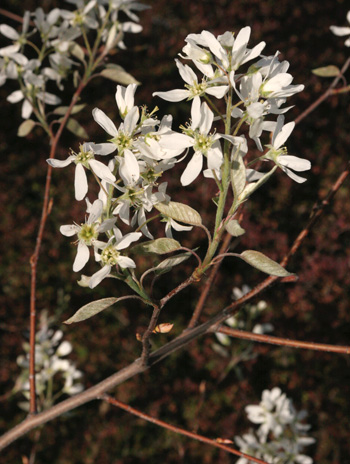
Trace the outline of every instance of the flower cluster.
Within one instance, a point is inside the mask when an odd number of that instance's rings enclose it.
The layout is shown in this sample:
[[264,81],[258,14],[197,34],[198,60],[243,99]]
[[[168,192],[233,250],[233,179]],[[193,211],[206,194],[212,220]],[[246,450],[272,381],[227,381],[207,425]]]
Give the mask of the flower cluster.
[[[87,4],[82,0],[66,0],[74,6],[74,11],[56,8],[46,14],[42,8],[37,8],[33,13],[26,11],[23,18],[22,30],[18,32],[12,27],[6,24],[0,24],[0,33],[11,41],[10,45],[0,48],[0,85],[4,84],[7,79],[14,79],[19,81],[20,89],[13,92],[7,98],[9,102],[14,103],[23,101],[22,110],[22,119],[29,119],[33,110],[41,123],[41,118],[45,118],[45,105],[58,105],[61,101],[59,96],[48,91],[48,87],[55,83],[59,90],[63,90],[63,81],[72,73],[73,69],[80,61],[84,61],[86,53],[83,49],[91,50],[88,40],[88,32],[101,30],[102,34],[97,34],[100,45],[104,47],[104,55],[116,46],[126,48],[122,39],[125,32],[137,33],[143,29],[138,23],[138,17],[132,10],[139,11],[147,7],[131,0],[110,1],[106,0],[90,0]],[[27,48],[31,48],[36,53],[36,58],[26,58]],[[132,21],[121,22],[119,18],[120,12],[124,12]],[[40,46],[36,44],[38,34],[40,38]]]
[[[73,267],[78,273],[89,260],[89,246],[93,249],[96,262],[102,267],[90,278],[84,280],[92,289],[106,277],[115,277],[124,280],[131,274],[136,282],[133,270],[137,264],[129,256],[129,245],[143,237],[154,240],[149,224],[155,217],[147,217],[154,207],[159,210],[166,225],[166,237],[172,238],[171,228],[177,231],[191,230],[193,223],[182,214],[171,214],[171,207],[164,211],[164,205],[172,204],[166,191],[167,183],[161,181],[161,176],[192,152],[191,158],[184,170],[180,179],[183,186],[189,185],[203,172],[204,177],[215,180],[225,199],[230,182],[234,193],[234,202],[229,211],[232,217],[239,206],[279,167],[290,177],[298,182],[305,181],[294,172],[310,169],[309,161],[288,155],[284,144],[294,128],[294,123],[284,124],[284,114],[289,108],[282,107],[287,98],[302,90],[304,86],[291,84],[293,78],[287,71],[289,64],[285,61],[279,63],[278,56],[260,57],[265,44],[261,43],[252,49],[248,48],[250,27],[241,30],[236,37],[230,31],[217,37],[207,31],[188,35],[181,58],[192,62],[200,78],[191,67],[176,60],[177,67],[185,83],[185,88],[166,92],[156,92],[155,95],[170,101],[192,100],[190,121],[180,127],[181,131],[172,130],[172,115],[166,115],[159,121],[155,111],[135,105],[136,84],[117,86],[115,97],[121,121],[118,125],[101,109],[95,108],[92,113],[94,119],[108,135],[101,143],[89,142],[81,144],[78,152],[72,151],[66,160],[48,159],[48,163],[57,169],[75,164],[75,196],[77,200],[87,199],[87,218],[86,223],[61,226],[61,232],[67,236],[77,235],[78,252]],[[263,151],[262,137],[265,132],[271,140],[262,155],[248,163],[244,161],[248,148],[244,125],[257,150]],[[90,171],[100,185],[99,198],[91,204],[88,198],[88,183],[86,171]],[[269,172],[259,172],[249,167],[258,160],[276,164]],[[211,100],[212,96],[225,102],[226,110],[223,114]],[[254,59],[258,60],[242,73],[237,71]],[[265,120],[272,115],[277,115],[277,120]],[[107,163],[96,160],[101,156]],[[107,238],[101,241],[101,233]]]
[[[259,405],[250,405],[246,407],[246,412],[249,420],[255,424],[260,424],[258,429],[255,433],[252,429],[241,437],[236,437],[235,440],[241,451],[255,457],[260,458],[272,464],[312,464],[313,460],[310,457],[303,454],[304,447],[314,443],[316,439],[306,436],[306,432],[310,429],[310,426],[301,422],[307,415],[306,411],[297,412],[294,407],[292,401],[282,392],[280,388],[276,387],[270,391],[265,389],[262,394],[262,399]],[[249,464],[250,461],[245,458],[240,458],[236,464]]]
[[[72,349],[71,343],[67,341],[62,341],[63,333],[61,330],[54,330],[50,328],[50,324],[45,311],[40,314],[40,329],[36,334],[35,354],[36,366],[36,391],[39,401],[38,407],[42,410],[52,406],[60,396],[64,394],[71,395],[81,392],[84,388],[82,384],[76,381],[82,377],[82,372],[76,369],[75,365],[68,359],[62,359],[71,353]],[[18,403],[20,407],[28,412],[29,408],[29,345],[26,341],[23,345],[26,354],[18,356],[17,363],[22,371],[16,382],[14,389],[15,393],[21,391],[28,401]]]

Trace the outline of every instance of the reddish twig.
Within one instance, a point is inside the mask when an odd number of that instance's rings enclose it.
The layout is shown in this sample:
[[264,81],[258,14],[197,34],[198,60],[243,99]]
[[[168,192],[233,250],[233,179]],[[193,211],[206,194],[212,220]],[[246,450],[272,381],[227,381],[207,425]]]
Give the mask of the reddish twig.
[[282,260],[281,265],[285,266],[289,260],[291,256],[295,254],[298,249],[303,241],[309,233],[311,229],[315,224],[318,220],[322,214],[325,208],[329,205],[331,201],[350,173],[350,162],[349,162],[346,169],[340,174],[338,178],[335,182],[331,187],[326,197],[323,201],[318,203],[314,205],[310,218],[305,228],[298,235],[289,251]]
[[276,345],[285,346],[289,346],[295,348],[304,349],[308,349],[316,351],[334,352],[337,353],[350,354],[350,346],[340,346],[323,344],[311,342],[306,342],[297,340],[293,340],[266,335],[259,334],[238,330],[223,326],[222,326],[215,328],[215,327],[211,329],[211,332],[219,332],[229,336],[241,339]]
[[162,308],[159,306],[154,306],[154,307],[151,319],[149,325],[144,334],[142,338],[142,344],[143,346],[141,359],[143,365],[147,365],[148,364],[150,345],[149,339],[156,326],[160,313]]
[[260,464],[268,464],[267,462],[246,454],[239,451],[235,449],[225,445],[221,443],[217,440],[210,439],[196,433],[188,431],[155,418],[144,413],[132,407],[113,398],[108,395],[104,395],[100,398],[112,405],[120,408],[127,412],[170,431],[177,433],[218,448],[235,455],[246,459],[252,462]]
[[[15,21],[23,24],[23,19],[22,17],[4,9],[0,8],[0,15],[2,15],[11,19]],[[35,26],[35,24],[34,22],[30,20],[30,24],[31,26]]]
[[[199,299],[196,306],[191,319],[188,325],[188,328],[193,328],[197,324],[210,290],[212,286],[220,266],[222,261],[222,258],[214,265],[200,295]],[[227,233],[223,242],[220,249],[219,254],[221,254],[226,251],[232,238],[232,236],[228,233]]]
[[340,80],[345,72],[348,68],[350,64],[350,58],[348,58],[344,64],[338,76],[335,77],[335,78],[327,90],[312,104],[302,113],[295,119],[295,123],[297,124],[301,121],[313,111],[325,100],[333,93],[333,90]]
[[[35,415],[37,411],[36,404],[35,371],[35,343],[36,321],[36,290],[37,266],[47,218],[51,209],[52,203],[49,196],[51,183],[52,167],[48,165],[45,185],[43,206],[36,241],[36,245],[33,253],[30,259],[31,272],[30,317],[30,341],[29,364],[30,405],[29,413]],[[82,79],[78,87],[73,96],[70,104],[55,135],[51,134],[51,148],[49,158],[51,159],[55,157],[57,146],[65,126],[71,114],[72,109],[77,102],[81,93],[88,81]]]

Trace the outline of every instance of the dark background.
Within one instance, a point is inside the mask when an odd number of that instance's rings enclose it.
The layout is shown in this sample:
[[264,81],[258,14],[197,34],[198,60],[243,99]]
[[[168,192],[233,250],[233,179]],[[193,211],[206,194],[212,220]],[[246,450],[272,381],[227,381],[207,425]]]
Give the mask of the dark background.
[[[167,359],[150,371],[123,384],[115,392],[118,399],[171,423],[213,438],[230,438],[245,433],[250,425],[245,417],[244,406],[259,402],[263,389],[278,386],[292,398],[297,409],[308,409],[311,434],[318,441],[306,450],[317,464],[350,464],[349,403],[349,358],[344,355],[322,353],[256,344],[254,348],[257,358],[241,364],[241,379],[233,370],[221,381],[229,360],[213,352],[214,336],[207,336]],[[154,0],[151,9],[140,14],[143,33],[125,38],[128,49],[110,59],[122,65],[142,83],[136,94],[136,104],[158,105],[162,114],[172,111],[177,125],[189,116],[189,103],[171,104],[151,97],[152,92],[182,87],[173,58],[180,52],[187,34],[207,29],[216,34],[250,25],[252,29],[251,46],[264,39],[266,55],[281,51],[280,59],[287,59],[296,84],[305,83],[305,91],[292,98],[293,109],[286,116],[291,121],[312,103],[327,87],[330,81],[313,76],[311,69],[330,64],[342,65],[349,54],[343,39],[330,33],[329,25],[346,25],[347,2],[343,1],[248,0],[216,1]],[[39,130],[23,140],[16,136],[20,118],[20,106],[6,103],[6,96],[17,87],[11,82],[0,88],[1,104],[0,146],[1,154],[1,274],[0,319],[1,349],[0,378],[2,397],[0,427],[4,432],[25,417],[17,405],[20,395],[5,399],[19,373],[16,362],[29,325],[29,258],[33,251],[40,215],[49,148]],[[296,284],[276,285],[262,295],[272,309],[265,313],[264,321],[273,323],[275,336],[348,346],[350,337],[349,285],[350,281],[350,229],[349,184],[348,180],[289,265],[289,270],[298,273],[299,280]],[[280,172],[254,196],[244,212],[243,226],[247,230],[239,249],[254,248],[277,260],[281,259],[307,220],[313,204],[323,198],[349,160],[349,96],[345,94],[327,100],[297,127],[288,141],[289,153],[311,160],[313,167],[305,184],[298,185]],[[45,425],[37,451],[36,463],[83,464],[166,462],[171,463],[230,463],[236,460],[225,453],[165,431],[109,406],[95,402]],[[57,317],[57,327],[83,304],[100,297],[125,294],[127,289],[106,282],[93,291],[78,287],[72,268],[75,250],[58,231],[60,225],[84,219],[81,204],[73,201],[73,168],[54,171],[52,188],[53,208],[47,224],[39,265],[37,310],[47,309]],[[119,305],[84,323],[64,328],[65,338],[74,344],[72,357],[85,373],[84,384],[89,387],[134,360],[141,351],[134,334],[144,331],[149,319],[149,309],[129,303]],[[212,315],[229,302],[232,287],[261,282],[264,276],[243,263],[228,260],[222,267],[205,312]],[[97,105],[118,123],[114,82],[95,80],[81,97],[88,105],[79,118],[93,140],[104,140],[105,135],[91,117],[91,109]],[[162,315],[161,322],[175,322],[172,334],[153,337],[155,348],[182,331],[189,319],[201,287],[196,285],[172,300]],[[200,212],[206,224],[212,226],[211,187],[200,178],[186,189],[186,201]],[[3,452],[1,462],[15,463],[30,452],[33,434],[23,438]],[[159,281],[159,295],[165,294],[191,272],[191,261]],[[65,160],[69,148],[78,149],[78,141],[68,133],[62,138],[57,157]],[[178,235],[185,246],[204,246],[204,236],[200,233]],[[1,7],[23,15],[23,2],[2,0]],[[179,182],[172,176],[168,181],[173,201],[182,201],[182,193],[175,189]],[[70,7],[63,2],[45,1],[45,12],[53,6]],[[26,0],[26,9],[34,10],[37,4]],[[14,23],[1,16],[0,22]]]

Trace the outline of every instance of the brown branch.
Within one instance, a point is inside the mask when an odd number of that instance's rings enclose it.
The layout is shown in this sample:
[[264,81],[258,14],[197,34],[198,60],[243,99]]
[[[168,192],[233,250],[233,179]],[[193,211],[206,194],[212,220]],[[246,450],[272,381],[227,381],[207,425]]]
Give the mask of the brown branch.
[[310,218],[305,228],[298,235],[288,253],[286,254],[281,263],[282,266],[286,266],[291,256],[293,256],[309,233],[312,228],[316,223],[323,213],[325,209],[330,203],[339,189],[343,184],[350,173],[350,162],[349,162],[343,172],[339,176],[335,183],[331,187],[325,199],[318,203],[314,205]]
[[[203,288],[196,306],[191,319],[187,328],[191,328],[195,327],[199,319],[210,290],[212,286],[218,271],[221,264],[222,260],[220,260],[212,267],[209,277],[206,282]],[[228,233],[227,233],[223,242],[220,249],[219,254],[224,253],[227,249],[232,238],[232,236]]]
[[150,342],[149,340],[151,335],[155,328],[162,308],[159,306],[154,306],[154,307],[151,319],[147,329],[146,330],[142,338],[142,344],[143,346],[141,359],[143,365],[147,365],[148,363],[150,347]]
[[260,464],[268,464],[267,462],[241,452],[237,450],[225,445],[221,443],[217,440],[210,439],[196,433],[188,431],[184,429],[170,424],[161,420],[157,419],[142,412],[107,395],[103,395],[101,399],[127,412],[147,421],[178,434],[183,435],[201,442],[205,443],[223,450],[227,452],[246,459],[252,462]]
[[344,64],[340,72],[333,81],[326,91],[313,103],[302,113],[295,119],[295,123],[297,124],[310,114],[313,111],[325,100],[331,95],[333,94],[333,90],[340,80],[345,72],[348,68],[350,64],[350,58],[348,58],[346,62]]
[[[52,166],[48,165],[45,185],[43,206],[36,241],[36,245],[33,253],[30,259],[31,274],[30,297],[30,341],[29,364],[30,405],[29,414],[36,414],[37,410],[36,403],[35,372],[35,344],[36,322],[36,292],[37,266],[47,218],[51,209],[52,204],[49,196],[50,192],[52,171]],[[51,134],[51,148],[49,158],[51,159],[55,157],[57,146],[65,126],[71,114],[72,109],[76,103],[82,91],[87,84],[89,80],[82,79],[73,96],[70,104],[55,135]]]
[[340,346],[323,344],[311,342],[306,342],[297,340],[293,340],[271,336],[267,335],[257,334],[250,332],[239,330],[233,329],[225,326],[221,326],[216,328],[215,327],[210,330],[212,332],[217,332],[233,337],[247,340],[276,345],[285,346],[289,346],[294,348],[303,349],[307,349],[317,351],[333,352],[337,353],[350,354],[350,346]]
[[[15,21],[23,24],[23,19],[22,17],[4,9],[0,8],[0,15],[2,15],[11,19]],[[31,19],[29,23],[31,26],[35,26],[35,24]]]

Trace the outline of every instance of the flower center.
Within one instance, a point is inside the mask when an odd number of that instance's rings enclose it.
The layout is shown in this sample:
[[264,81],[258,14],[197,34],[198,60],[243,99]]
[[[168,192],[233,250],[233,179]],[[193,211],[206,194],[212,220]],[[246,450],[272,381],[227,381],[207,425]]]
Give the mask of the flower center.
[[132,138],[127,134],[122,131],[119,131],[117,137],[114,138],[110,141],[113,143],[118,147],[118,151],[121,152],[125,150],[126,149],[131,148],[132,144]]
[[185,86],[190,92],[192,97],[199,96],[203,95],[204,94],[207,87],[208,86],[206,81],[203,80],[201,83],[194,82],[192,86],[188,85],[185,85]]
[[199,133],[194,134],[195,142],[193,147],[195,151],[199,151],[203,153],[204,155],[211,147],[213,142],[211,136],[204,135]]
[[75,164],[79,164],[79,163],[83,164],[86,168],[89,168],[88,160],[94,159],[94,152],[91,150],[86,151],[83,149],[83,145],[80,145],[80,151],[76,156],[75,161],[74,159]]
[[118,250],[112,245],[109,245],[102,251],[101,256],[101,262],[105,265],[112,265],[112,266],[117,264],[120,254]]
[[97,239],[98,235],[97,226],[99,225],[95,224],[82,224],[81,227],[80,231],[78,232],[78,236],[79,240],[84,241],[86,245],[91,246],[92,242]]

